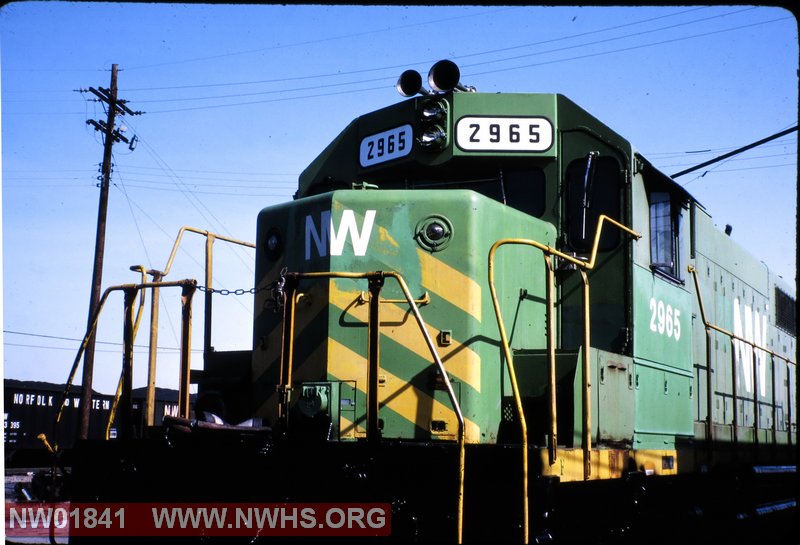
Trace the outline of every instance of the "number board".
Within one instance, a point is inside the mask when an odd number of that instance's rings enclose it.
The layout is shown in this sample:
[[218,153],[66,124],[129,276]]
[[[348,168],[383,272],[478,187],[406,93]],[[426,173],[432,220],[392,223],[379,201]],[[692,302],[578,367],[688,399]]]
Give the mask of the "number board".
[[360,163],[362,167],[366,167],[378,164],[409,155],[412,148],[412,126],[407,124],[366,137],[361,141],[360,150]]
[[460,118],[456,125],[456,143],[459,148],[466,151],[542,152],[547,150],[553,145],[553,126],[547,118],[537,116],[515,117],[506,117],[470,116]]

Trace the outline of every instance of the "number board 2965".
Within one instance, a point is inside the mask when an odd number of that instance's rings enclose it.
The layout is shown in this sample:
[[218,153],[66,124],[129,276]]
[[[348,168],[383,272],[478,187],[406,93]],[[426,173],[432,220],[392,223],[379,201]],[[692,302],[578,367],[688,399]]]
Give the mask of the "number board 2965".
[[361,166],[366,167],[378,164],[409,155],[411,153],[413,142],[413,134],[411,125],[406,124],[399,127],[394,128],[363,138],[360,145],[359,157]]
[[456,143],[459,148],[465,151],[498,151],[521,152],[542,152],[547,150],[553,145],[553,127],[549,120],[543,117],[534,116],[518,117],[498,117],[469,116],[460,118],[456,124]]

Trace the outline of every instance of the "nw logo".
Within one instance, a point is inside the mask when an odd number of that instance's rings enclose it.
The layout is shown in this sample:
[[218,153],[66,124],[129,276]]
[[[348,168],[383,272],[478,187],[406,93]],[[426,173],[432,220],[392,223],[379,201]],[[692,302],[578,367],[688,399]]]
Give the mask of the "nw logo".
[[[739,299],[735,298],[733,302],[733,318],[735,335],[759,346],[765,347],[768,339],[767,318],[767,308],[762,316],[757,310],[753,311],[749,305],[743,305],[744,325],[742,321],[741,306]],[[743,371],[744,385],[747,392],[753,392],[753,356],[755,355],[756,370],[760,394],[766,396],[766,381],[767,353],[761,350],[756,349],[755,354],[752,346],[740,340],[734,340],[734,346],[736,359]]]
[[327,255],[336,256],[342,255],[346,239],[350,238],[355,256],[365,256],[372,231],[376,210],[367,210],[364,215],[363,223],[359,229],[354,211],[347,209],[342,212],[338,227],[334,223],[329,210],[321,212],[319,230],[311,214],[305,217],[305,260],[311,260],[311,254],[312,240],[319,256],[323,258]]

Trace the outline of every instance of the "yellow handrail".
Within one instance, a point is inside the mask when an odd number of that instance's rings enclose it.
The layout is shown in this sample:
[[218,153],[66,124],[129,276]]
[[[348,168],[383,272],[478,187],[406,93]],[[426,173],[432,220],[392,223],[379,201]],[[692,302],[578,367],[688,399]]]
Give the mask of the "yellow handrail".
[[[325,272],[287,273],[282,276],[287,279],[297,280],[322,278],[363,279],[370,280],[375,279],[394,278],[398,283],[415,319],[443,381],[458,421],[459,469],[459,485],[457,515],[457,542],[462,544],[463,530],[464,485],[465,467],[465,420],[457,398],[443,363],[428,332],[419,310],[417,303],[410,291],[402,275],[394,271],[375,271],[366,273],[346,272]],[[284,373],[291,377],[292,360],[292,339],[290,335],[289,342],[289,359],[284,363],[282,358],[281,366],[285,365],[289,368],[281,370],[281,381]],[[288,390],[291,386],[291,382],[279,385],[279,390]],[[293,301],[294,295],[286,294],[287,299]],[[290,321],[294,321],[294,312],[290,313]],[[293,325],[288,324],[289,331],[293,330]],[[296,282],[286,283],[290,286]],[[283,349],[288,348],[284,344]],[[285,323],[284,329],[288,328]]]
[[[789,365],[796,365],[796,362],[787,357],[777,353],[752,341],[743,338],[730,331],[709,322],[707,318],[696,268],[692,264],[686,269],[692,274],[702,322],[706,331],[706,350],[707,414],[706,424],[708,441],[711,441],[713,434],[713,415],[711,379],[712,363],[710,344],[710,331],[715,331],[727,336],[731,342],[731,358],[735,366],[735,354],[733,348],[733,341],[739,341],[751,346],[755,358],[755,350],[760,350],[770,355],[773,361],[775,357],[783,360]],[[735,367],[732,371],[733,427],[732,431],[734,444],[738,441],[737,379]],[[754,412],[756,416],[754,419],[755,441],[758,442],[758,434],[757,430],[758,422],[758,412],[757,389],[754,383]],[[753,376],[757,376],[755,364],[753,370]],[[791,430],[789,430],[789,439],[791,442]],[[771,370],[774,376],[774,363]],[[773,427],[776,420],[773,415]],[[773,441],[777,440],[773,432]],[[775,393],[773,387],[773,402]]]
[[[184,233],[190,232],[202,235],[206,238],[205,251],[205,289],[204,326],[204,353],[208,353],[211,348],[211,325],[213,265],[213,244],[217,239],[234,244],[251,248],[255,248],[255,244],[218,234],[205,230],[185,226],[180,228],[167,262],[163,272],[158,270],[147,270],[141,265],[131,267],[132,270],[140,270],[153,276],[152,282],[157,284],[168,274],[174,261]],[[157,353],[156,349],[158,330],[158,307],[159,291],[157,286],[153,290],[151,309],[150,348],[148,367],[148,380],[145,404],[145,417],[147,425],[154,425],[155,387],[156,378],[155,373]]]
[[234,244],[248,247],[255,248],[255,244],[249,242],[243,241],[228,237],[208,231],[186,226],[185,226],[180,229],[175,241],[167,263],[162,273],[162,276],[166,276],[170,271],[184,232],[190,232],[202,235],[208,238],[217,239]]
[[712,324],[707,321],[704,307],[701,295],[697,276],[697,272],[694,266],[689,265],[688,270],[693,275],[701,313],[701,318],[705,327],[721,333],[729,337],[734,340],[740,341],[766,353],[772,356],[783,360],[792,365],[796,365],[796,362],[790,358],[777,353],[768,348],[759,345],[754,342],[741,337],[719,326]]
[[[529,542],[528,458],[527,426],[508,339],[504,325],[494,282],[494,254],[502,245],[526,245],[538,248],[547,256],[557,256],[579,267],[584,281],[584,334],[583,367],[584,413],[583,417],[584,437],[584,478],[588,479],[590,473],[591,439],[591,414],[589,388],[590,357],[589,350],[590,346],[589,285],[585,271],[594,269],[603,225],[606,221],[639,239],[642,235],[605,215],[600,215],[589,260],[585,261],[569,255],[535,240],[515,238],[500,239],[493,244],[489,252],[488,275],[492,301],[497,321],[516,405],[522,434],[523,473],[524,543]],[[554,349],[549,355],[549,373],[551,377],[555,372]],[[548,346],[555,344],[553,328],[548,326]],[[551,305],[552,290],[548,287],[547,293],[549,309]],[[555,391],[551,391],[552,400],[555,396]],[[549,270],[549,259],[545,263]],[[555,458],[553,453],[550,460]]]
[[[111,430],[116,414],[122,392],[124,381],[124,372],[121,371],[106,427],[105,435],[105,439],[109,441]],[[143,308],[145,303],[145,290],[137,291],[140,296],[139,306],[133,328],[131,344],[135,339],[141,321]],[[136,268],[141,274],[141,283],[146,283],[146,270],[142,267]]]
[[[90,338],[96,331],[100,315],[109,296],[112,292],[118,291],[141,290],[146,288],[161,287],[172,287],[179,286],[184,288],[188,285],[195,286],[197,281],[187,279],[179,281],[152,283],[128,284],[113,286],[106,289],[101,296],[93,315],[89,326],[74,360],[63,392],[61,398],[53,425],[54,440],[53,451],[58,451],[57,436],[56,431],[61,421],[66,402],[67,397],[76,375],[79,364]],[[185,386],[186,392],[188,392],[188,382]],[[130,340],[131,347],[130,348],[132,353],[132,340]],[[45,435],[41,440],[47,440]]]

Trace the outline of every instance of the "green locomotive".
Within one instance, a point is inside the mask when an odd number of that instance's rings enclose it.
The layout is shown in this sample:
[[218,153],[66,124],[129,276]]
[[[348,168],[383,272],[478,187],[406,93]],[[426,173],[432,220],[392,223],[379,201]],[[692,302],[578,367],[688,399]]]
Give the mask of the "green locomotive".
[[[415,72],[404,72],[397,87],[409,99],[357,118],[302,172],[294,201],[263,209],[257,223],[253,353],[208,353],[194,413],[153,428],[145,438],[79,445],[73,475],[80,498],[140,498],[237,498],[242,486],[247,498],[288,501],[392,501],[396,537],[456,540],[504,538],[520,541],[574,535],[569,511],[600,521],[608,536],[630,526],[640,510],[642,486],[674,498],[685,492],[682,475],[701,477],[720,467],[756,467],[775,475],[793,471],[797,437],[794,290],[714,227],[709,213],[670,177],[660,172],[625,139],[564,96],[556,94],[483,94],[460,84],[457,66],[444,60],[431,69],[428,92]],[[117,479],[98,479],[91,470],[100,465]],[[187,421],[212,419],[217,420],[196,430]],[[138,464],[138,479],[124,472],[125,464]],[[229,483],[233,465],[248,476]],[[254,417],[262,426],[234,425]],[[674,500],[650,502],[662,508]]]

